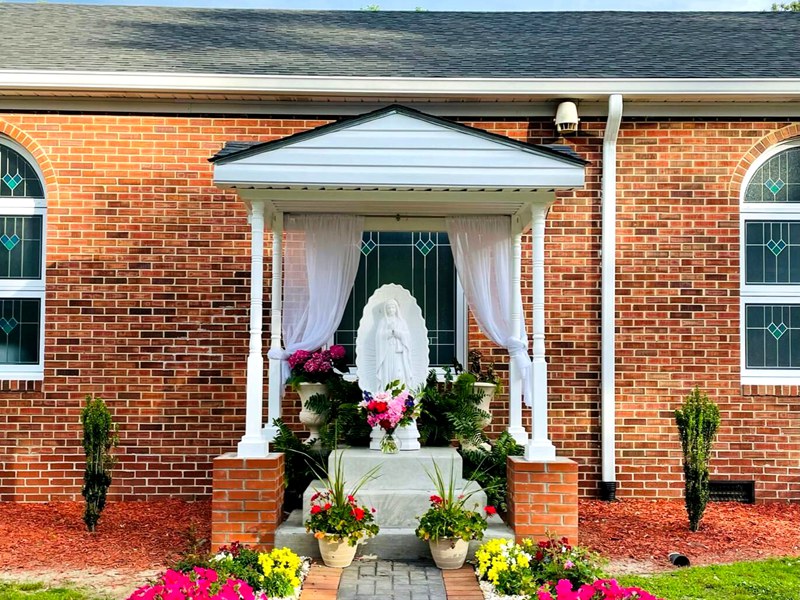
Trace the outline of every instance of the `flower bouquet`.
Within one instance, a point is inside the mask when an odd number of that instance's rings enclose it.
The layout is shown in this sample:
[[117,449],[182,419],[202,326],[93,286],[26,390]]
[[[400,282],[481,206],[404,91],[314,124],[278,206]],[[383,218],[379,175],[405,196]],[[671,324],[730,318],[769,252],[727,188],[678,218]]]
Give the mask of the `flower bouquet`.
[[355,496],[359,489],[369,480],[375,478],[377,468],[370,471],[348,491],[345,490],[344,471],[340,455],[334,458],[333,474],[327,473],[324,481],[326,488],[315,492],[311,499],[310,515],[305,522],[306,530],[312,533],[319,542],[320,552],[326,565],[332,567],[346,567],[351,563],[355,554],[356,546],[361,540],[377,535],[379,527],[374,518],[375,509],[359,504]]
[[385,453],[395,453],[399,451],[394,435],[396,429],[401,426],[411,424],[414,418],[419,415],[420,406],[409,392],[402,387],[393,387],[399,382],[392,382],[386,391],[373,395],[367,391],[363,391],[363,399],[359,406],[366,414],[368,424],[372,427],[379,426],[385,433],[380,444],[381,451]]

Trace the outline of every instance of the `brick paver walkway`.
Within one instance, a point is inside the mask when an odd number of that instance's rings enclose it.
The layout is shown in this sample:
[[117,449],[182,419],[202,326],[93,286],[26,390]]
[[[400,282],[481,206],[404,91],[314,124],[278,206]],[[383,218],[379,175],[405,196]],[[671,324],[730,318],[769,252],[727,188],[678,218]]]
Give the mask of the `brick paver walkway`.
[[378,561],[357,561],[344,570],[339,584],[337,600],[373,600],[377,598],[388,600],[447,600],[442,572],[431,563],[421,562]]

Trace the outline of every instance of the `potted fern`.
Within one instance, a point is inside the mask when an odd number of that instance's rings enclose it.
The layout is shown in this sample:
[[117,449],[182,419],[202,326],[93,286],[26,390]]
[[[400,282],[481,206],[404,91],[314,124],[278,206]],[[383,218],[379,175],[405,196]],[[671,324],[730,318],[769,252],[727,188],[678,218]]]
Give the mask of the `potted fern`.
[[[479,488],[456,495],[455,477],[452,468],[448,481],[434,462],[433,473],[426,471],[435,488],[436,494],[430,496],[430,508],[419,519],[420,523],[415,532],[418,538],[429,543],[431,554],[437,567],[444,570],[461,568],[466,560],[470,540],[482,539],[487,526],[486,518],[478,511],[467,508],[467,504],[472,496],[479,491]],[[496,513],[494,507],[488,506],[483,509],[487,515]]]

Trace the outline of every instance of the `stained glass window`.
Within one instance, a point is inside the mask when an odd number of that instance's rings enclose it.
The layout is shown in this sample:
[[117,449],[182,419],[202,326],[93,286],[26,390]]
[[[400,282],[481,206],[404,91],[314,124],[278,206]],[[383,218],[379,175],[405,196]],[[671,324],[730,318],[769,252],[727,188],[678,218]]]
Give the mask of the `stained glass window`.
[[800,283],[800,221],[746,221],[745,226],[745,275],[747,284],[793,284]]
[[783,369],[800,368],[800,305],[768,304],[750,304],[745,307],[746,349],[746,368],[769,369]]
[[42,215],[32,216],[0,216],[0,278],[15,279],[39,279],[41,275],[42,239]]
[[355,339],[364,306],[376,289],[384,284],[393,283],[403,286],[413,295],[422,311],[428,331],[430,356],[429,361],[431,366],[441,366],[450,365],[456,355],[456,307],[457,301],[455,268],[447,234],[442,232],[365,232],[362,237],[360,262],[356,279],[340,326],[335,335],[335,343],[344,345],[348,351],[348,355],[354,362],[355,350]]
[[800,203],[800,147],[795,147],[783,151],[773,156],[757,169],[747,186],[744,200],[748,203]]
[[21,154],[8,146],[0,144],[0,197],[19,197],[40,198],[44,197],[42,184],[35,169]]
[[0,302],[0,364],[29,365],[39,363],[40,335],[40,299],[24,299],[2,298]]

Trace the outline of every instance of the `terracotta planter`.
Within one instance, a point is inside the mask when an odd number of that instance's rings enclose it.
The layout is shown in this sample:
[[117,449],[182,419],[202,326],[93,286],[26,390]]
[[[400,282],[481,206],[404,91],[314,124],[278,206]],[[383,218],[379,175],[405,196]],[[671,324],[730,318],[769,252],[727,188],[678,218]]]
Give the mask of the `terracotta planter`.
[[346,540],[336,541],[329,541],[325,539],[318,539],[321,557],[326,566],[336,568],[345,568],[351,564],[355,556],[357,546],[350,546]]
[[486,382],[476,382],[473,386],[474,392],[483,394],[480,406],[480,409],[488,413],[489,417],[483,420],[481,425],[484,429],[491,423],[492,419],[490,408],[491,402],[495,394],[497,388],[497,384]]
[[436,541],[430,540],[429,545],[432,557],[437,567],[443,570],[449,570],[458,569],[462,567],[466,559],[469,548],[469,543],[460,539],[445,538]]
[[309,430],[310,434],[308,439],[319,439],[319,428],[324,422],[320,414],[306,408],[305,403],[313,396],[319,394],[327,394],[328,390],[326,385],[322,383],[313,383],[306,382],[297,384],[297,391],[301,401],[301,411],[299,415],[300,422]]

